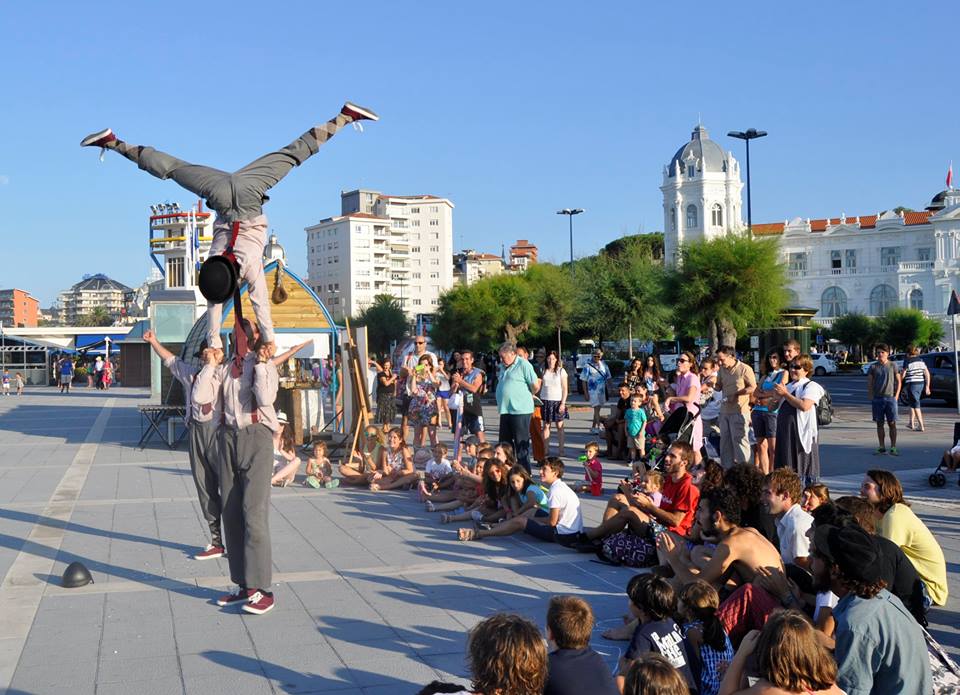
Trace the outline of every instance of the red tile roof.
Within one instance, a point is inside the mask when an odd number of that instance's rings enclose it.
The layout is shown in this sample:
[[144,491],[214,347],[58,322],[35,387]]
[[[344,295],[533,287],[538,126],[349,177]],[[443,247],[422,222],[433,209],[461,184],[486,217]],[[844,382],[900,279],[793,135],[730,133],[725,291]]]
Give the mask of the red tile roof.
[[[785,224],[781,223],[769,223],[753,225],[753,234],[761,236],[783,234]],[[932,213],[928,211],[921,211],[917,212],[905,212],[904,217],[904,224],[907,226],[927,224]],[[841,218],[822,218],[809,220],[811,231],[817,233],[826,231],[827,227],[841,224]],[[859,218],[861,229],[870,229],[875,228],[878,220],[878,215],[864,215]],[[846,224],[856,224],[857,216],[846,216]]]

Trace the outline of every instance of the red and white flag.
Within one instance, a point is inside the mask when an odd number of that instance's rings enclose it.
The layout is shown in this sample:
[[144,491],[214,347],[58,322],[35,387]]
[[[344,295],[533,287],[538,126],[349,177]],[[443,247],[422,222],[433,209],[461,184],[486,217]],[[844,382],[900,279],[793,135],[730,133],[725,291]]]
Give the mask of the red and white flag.
[[946,186],[948,189],[952,188],[952,163],[951,161],[946,177]]

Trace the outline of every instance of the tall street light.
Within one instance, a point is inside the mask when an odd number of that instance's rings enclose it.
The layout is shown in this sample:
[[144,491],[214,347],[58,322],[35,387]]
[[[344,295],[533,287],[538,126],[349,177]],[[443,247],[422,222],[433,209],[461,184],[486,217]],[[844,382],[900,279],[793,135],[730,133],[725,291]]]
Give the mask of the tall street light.
[[570,255],[571,275],[574,271],[573,236],[573,223],[572,225],[573,216],[583,213],[584,209],[564,209],[557,211],[557,215],[567,215],[569,219]]
[[736,131],[728,131],[728,136],[746,141],[746,160],[747,182],[748,230],[752,237],[751,193],[750,172],[750,140],[760,138],[767,135],[767,131],[761,131],[751,128],[744,132]]

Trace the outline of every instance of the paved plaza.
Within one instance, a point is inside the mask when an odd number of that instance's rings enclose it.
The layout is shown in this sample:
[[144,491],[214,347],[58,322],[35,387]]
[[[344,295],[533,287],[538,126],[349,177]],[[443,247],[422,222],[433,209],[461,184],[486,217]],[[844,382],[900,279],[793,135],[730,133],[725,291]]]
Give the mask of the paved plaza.
[[[588,556],[519,536],[483,543],[461,543],[407,492],[373,493],[350,489],[316,490],[299,486],[273,491],[271,516],[276,609],[264,616],[245,615],[236,608],[219,609],[212,601],[230,587],[226,559],[198,562],[189,558],[206,540],[185,450],[155,445],[139,451],[140,420],[136,405],[148,400],[145,390],[117,388],[106,393],[83,389],[62,396],[53,389],[33,389],[21,398],[0,398],[0,589],[0,690],[13,693],[233,693],[347,692],[404,695],[437,678],[468,682],[464,654],[466,631],[481,618],[498,611],[516,611],[543,625],[548,597],[561,592],[579,595],[591,602],[598,619],[593,646],[614,666],[626,643],[606,642],[598,634],[618,622],[627,607],[623,590],[632,570],[599,565]],[[938,537],[947,556],[951,595],[949,606],[931,611],[931,631],[955,656],[960,650],[957,622],[960,536],[956,519],[960,495],[954,476],[945,488],[934,490],[925,483],[939,451],[949,444],[955,413],[931,407],[927,434],[903,433],[900,458],[871,456],[875,432],[864,407],[840,405],[836,422],[823,432],[821,454],[828,485],[837,493],[857,491],[864,469],[877,466],[897,471],[916,510]],[[573,415],[568,480],[583,477],[575,456],[588,437],[586,409]],[[71,560],[84,561],[96,583],[72,591],[59,587],[59,575]],[[583,498],[587,525],[598,521],[604,500]],[[604,464],[608,490],[624,474],[622,464]]]

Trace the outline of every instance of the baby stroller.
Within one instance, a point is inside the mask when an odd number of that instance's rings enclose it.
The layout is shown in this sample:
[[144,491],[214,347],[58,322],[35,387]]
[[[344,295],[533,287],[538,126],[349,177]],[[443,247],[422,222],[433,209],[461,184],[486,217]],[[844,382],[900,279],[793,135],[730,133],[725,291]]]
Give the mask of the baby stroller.
[[700,413],[691,414],[686,408],[679,408],[667,416],[659,430],[650,440],[647,447],[651,470],[662,470],[662,464],[669,446],[678,441],[692,445],[694,424]]
[[[954,446],[948,452],[946,456],[942,455],[937,467],[933,473],[927,478],[930,486],[936,488],[944,487],[947,481],[946,474],[940,471],[946,470],[950,470],[947,466],[945,458],[955,451],[960,450],[960,422],[955,422],[954,426],[953,437]],[[958,485],[960,485],[960,477],[958,477]]]

